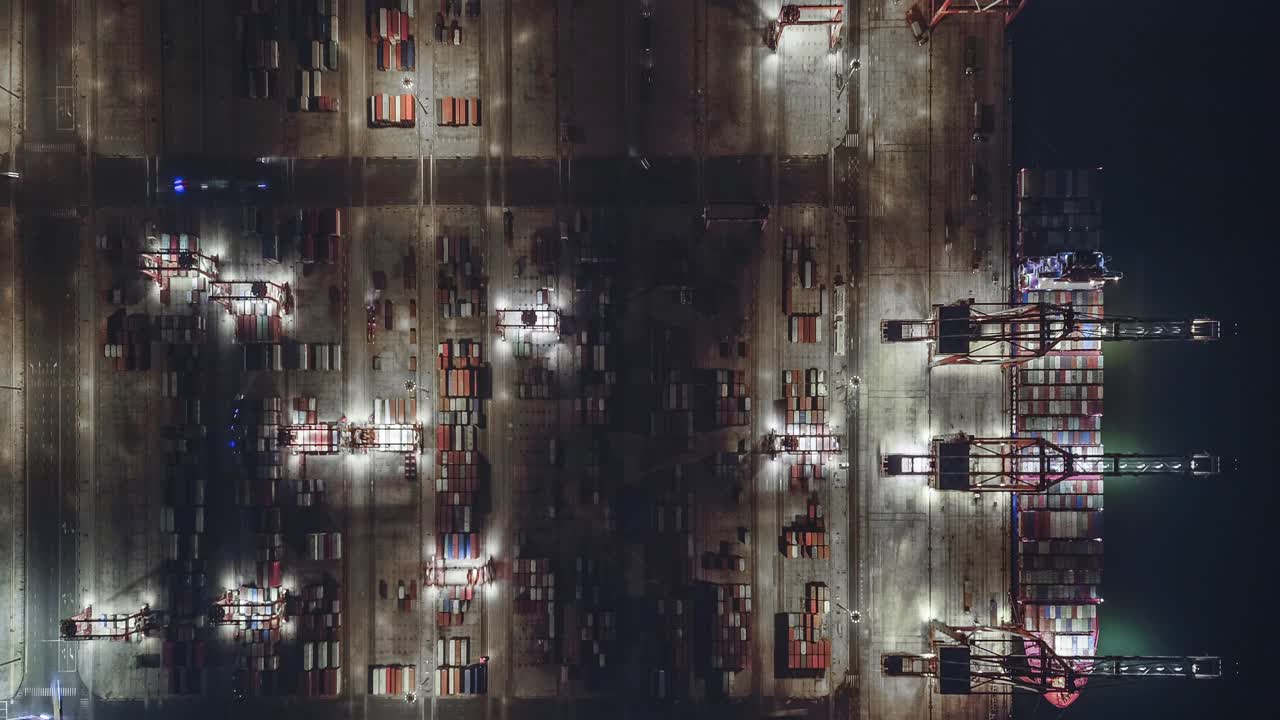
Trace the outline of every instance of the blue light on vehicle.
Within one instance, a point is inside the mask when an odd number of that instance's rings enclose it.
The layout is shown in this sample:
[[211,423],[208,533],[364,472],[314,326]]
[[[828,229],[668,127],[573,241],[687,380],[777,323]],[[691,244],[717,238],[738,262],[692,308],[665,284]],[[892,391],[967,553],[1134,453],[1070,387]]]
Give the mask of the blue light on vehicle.
[[185,192],[186,188],[185,179],[180,177],[175,177],[173,183],[173,188],[176,193],[181,193]]
[[230,442],[229,440],[229,447],[234,448],[236,447],[236,442],[235,440],[231,440]]
[[257,188],[260,189],[267,189],[268,185],[266,182],[261,182],[257,184]]

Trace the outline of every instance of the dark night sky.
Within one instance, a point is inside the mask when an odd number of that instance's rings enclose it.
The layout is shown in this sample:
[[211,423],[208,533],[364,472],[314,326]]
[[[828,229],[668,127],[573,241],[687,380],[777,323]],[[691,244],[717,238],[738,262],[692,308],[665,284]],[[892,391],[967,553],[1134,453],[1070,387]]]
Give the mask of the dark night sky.
[[[1107,654],[1207,653],[1240,659],[1242,678],[1229,684],[1163,683],[1086,693],[1063,717],[1090,718],[1210,718],[1230,709],[1255,717],[1271,694],[1272,672],[1261,668],[1264,656],[1274,656],[1274,634],[1265,624],[1275,609],[1277,533],[1268,521],[1280,508],[1277,475],[1260,455],[1280,426],[1272,421],[1277,356],[1264,350],[1277,344],[1264,337],[1262,297],[1269,286],[1280,285],[1275,263],[1280,197],[1276,197],[1273,127],[1274,62],[1265,46],[1277,28],[1252,9],[1267,3],[1139,2],[1132,0],[1033,0],[1013,26],[1015,165],[1102,166],[1106,169],[1105,249],[1126,278],[1107,292],[1107,311],[1161,317],[1197,312],[1240,321],[1240,336],[1217,347],[1108,347],[1104,438],[1110,451],[1209,449],[1241,457],[1241,472],[1212,480],[1109,480],[1106,503],[1107,552],[1100,652]],[[1033,711],[1036,718],[1057,718],[1058,711],[1046,705]]]

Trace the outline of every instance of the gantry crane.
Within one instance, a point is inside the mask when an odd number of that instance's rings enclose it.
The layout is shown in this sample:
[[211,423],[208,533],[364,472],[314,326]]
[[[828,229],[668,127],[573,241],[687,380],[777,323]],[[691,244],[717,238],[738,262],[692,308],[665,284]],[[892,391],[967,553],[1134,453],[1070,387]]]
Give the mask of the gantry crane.
[[970,300],[946,305],[935,305],[932,317],[918,320],[881,320],[882,342],[925,342],[930,344],[931,366],[955,364],[1016,364],[1049,354],[1065,341],[1088,340],[1121,341],[1214,341],[1221,337],[1220,321],[1204,318],[1158,320],[1114,315],[1100,315],[1080,310],[1069,304],[1037,303],[1009,305],[976,303]]
[[496,328],[500,336],[505,337],[507,330],[525,330],[534,333],[543,333],[558,337],[560,333],[560,316],[559,311],[545,307],[540,308],[512,309],[499,309],[496,313]]
[[1056,484],[1073,478],[1093,476],[1108,477],[1121,476],[1170,475],[1202,477],[1218,474],[1221,470],[1219,457],[1205,453],[1179,455],[1167,454],[1127,454],[1111,453],[1085,456],[1077,455],[1043,438],[979,438],[961,434],[955,436],[934,438],[927,454],[886,454],[882,456],[882,472],[889,476],[925,476],[936,489],[978,492],[1042,492]]
[[1148,678],[1215,679],[1223,676],[1222,658],[1206,656],[1059,656],[1046,640],[1015,625],[951,627],[933,619],[930,623],[930,651],[923,653],[887,653],[882,656],[882,673],[892,677],[923,677],[936,679],[936,690],[943,695],[1000,694],[1018,688],[1040,694],[1056,706],[1065,707],[1075,700],[1085,685]]
[[948,16],[952,15],[982,13],[997,13],[1005,15],[1004,21],[1006,26],[1012,22],[1025,6],[1027,0],[931,0],[931,17],[929,25],[931,31]]
[[152,610],[148,604],[144,604],[137,612],[130,614],[104,614],[94,617],[91,605],[81,612],[60,622],[60,635],[62,640],[73,641],[81,641],[105,639],[112,640],[139,641],[162,625],[162,619],[158,613]]
[[782,4],[778,19],[770,23],[766,31],[766,46],[772,50],[777,50],[783,33],[788,26],[811,26],[824,25],[829,26],[829,48],[833,50],[840,46],[844,4]]
[[282,285],[273,282],[257,280],[259,281],[216,281],[212,283],[209,299],[224,305],[232,315],[278,315],[290,312],[292,304],[290,288],[288,282]]
[[196,250],[179,250],[166,248],[149,250],[139,253],[139,269],[146,275],[156,281],[159,285],[164,286],[170,277],[199,277],[208,280],[216,280],[218,273],[216,256],[207,256]]
[[352,424],[343,419],[336,423],[318,423],[280,427],[277,438],[279,443],[298,454],[317,455],[338,454],[344,450],[356,453],[366,453],[370,451],[408,453],[416,454],[422,446],[422,428],[421,424],[397,423],[382,423]]
[[284,619],[289,593],[279,588],[263,588],[247,586],[242,586],[233,590],[228,590],[210,605],[208,612],[208,622],[213,625],[234,625],[244,629],[259,629],[264,626],[277,627],[280,620]]

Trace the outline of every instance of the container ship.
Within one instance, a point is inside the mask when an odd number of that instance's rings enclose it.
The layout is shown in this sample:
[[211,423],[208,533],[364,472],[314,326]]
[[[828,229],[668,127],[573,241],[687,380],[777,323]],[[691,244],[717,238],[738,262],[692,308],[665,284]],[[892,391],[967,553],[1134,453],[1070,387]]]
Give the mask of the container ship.
[[[1040,493],[1015,495],[1013,503],[1015,570],[1013,585],[1015,613],[1023,628],[1039,636],[1061,657],[1094,657],[1098,646],[1103,560],[1103,479],[1098,476],[1078,476]],[[1119,276],[1107,272],[1101,251],[1103,177],[1101,168],[1089,169],[1021,169],[1017,181],[1013,302],[1067,304],[1094,317],[1103,315],[1105,281]],[[1014,365],[1011,378],[1011,429],[1015,437],[1044,438],[1082,457],[1103,453],[1102,428],[1104,359],[1100,339],[1073,339],[1058,344],[1051,353]],[[1045,698],[1058,707],[1066,707],[1078,697],[1078,691],[1047,693]]]

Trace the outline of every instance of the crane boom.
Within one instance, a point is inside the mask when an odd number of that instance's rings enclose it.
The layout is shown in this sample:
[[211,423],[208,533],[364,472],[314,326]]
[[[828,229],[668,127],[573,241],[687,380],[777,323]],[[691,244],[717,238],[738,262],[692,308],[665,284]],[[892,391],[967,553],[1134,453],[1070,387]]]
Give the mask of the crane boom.
[[1095,455],[1078,455],[1043,438],[982,438],[960,435],[933,439],[928,454],[887,454],[882,457],[882,472],[889,476],[925,476],[937,489],[982,492],[1042,492],[1059,483],[1073,478],[1099,476],[1103,477],[1157,475],[1207,476],[1221,473],[1220,458],[1207,453],[1169,454],[1108,453]]
[[934,306],[932,317],[921,319],[885,319],[881,324],[883,342],[928,342],[931,347],[931,365],[960,364],[1011,364],[1023,362],[1060,350],[1063,342],[1087,340],[1119,341],[1164,340],[1208,342],[1221,338],[1221,322],[1209,318],[1153,319],[1087,313],[1068,304],[1036,303],[1010,305],[963,302]]

